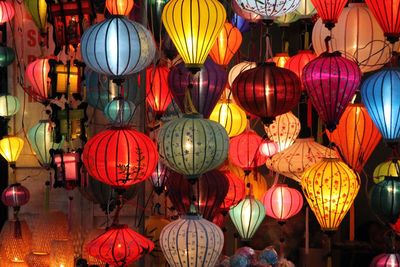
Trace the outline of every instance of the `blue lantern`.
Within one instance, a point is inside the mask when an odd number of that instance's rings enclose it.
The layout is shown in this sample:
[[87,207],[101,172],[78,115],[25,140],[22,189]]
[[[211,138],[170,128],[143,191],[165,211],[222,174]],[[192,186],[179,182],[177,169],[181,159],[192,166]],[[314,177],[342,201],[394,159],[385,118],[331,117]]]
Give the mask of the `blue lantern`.
[[370,195],[371,207],[379,216],[387,222],[391,223],[395,223],[399,217],[400,213],[400,180],[396,177],[386,177],[385,180],[377,184],[372,187]]
[[118,97],[113,100],[107,104],[104,110],[104,113],[107,119],[113,124],[124,125],[129,123],[133,117],[136,108],[134,104],[130,101],[129,100],[125,100],[121,97]]
[[239,29],[242,33],[246,32],[250,30],[250,26],[249,22],[239,15],[235,13],[234,13],[231,20],[232,25],[233,25]]
[[390,68],[379,71],[367,78],[361,87],[361,92],[362,100],[370,116],[382,135],[383,139],[389,144],[396,143],[400,140],[400,118],[399,114],[400,106],[400,92],[399,88],[400,80],[400,68]]
[[148,66],[153,60],[156,50],[154,41],[152,35],[145,27],[138,23],[121,16],[111,16],[111,17],[87,29],[84,33],[81,39],[81,52],[83,60],[89,67],[95,71],[106,75],[115,80],[121,80],[126,76],[140,71]]

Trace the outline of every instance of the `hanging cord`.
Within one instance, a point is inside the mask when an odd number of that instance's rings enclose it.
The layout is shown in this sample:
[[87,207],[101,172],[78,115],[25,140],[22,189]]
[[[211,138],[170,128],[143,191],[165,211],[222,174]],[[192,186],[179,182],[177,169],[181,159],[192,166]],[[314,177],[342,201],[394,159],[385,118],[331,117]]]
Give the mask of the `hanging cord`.
[[265,57],[265,61],[267,61],[271,58],[273,57],[272,49],[270,41],[269,28],[268,26],[267,26],[265,38],[266,50]]
[[330,43],[332,39],[332,37],[330,36],[328,36],[324,39],[326,51],[324,52],[329,53],[330,49],[329,41]]

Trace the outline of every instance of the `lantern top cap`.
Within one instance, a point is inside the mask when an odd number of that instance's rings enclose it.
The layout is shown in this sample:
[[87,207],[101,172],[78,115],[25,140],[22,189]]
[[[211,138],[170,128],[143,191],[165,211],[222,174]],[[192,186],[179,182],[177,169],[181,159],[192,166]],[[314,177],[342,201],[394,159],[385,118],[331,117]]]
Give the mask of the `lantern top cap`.
[[202,216],[198,214],[193,214],[189,213],[185,215],[183,215],[180,217],[181,219],[192,220],[201,220],[202,218]]

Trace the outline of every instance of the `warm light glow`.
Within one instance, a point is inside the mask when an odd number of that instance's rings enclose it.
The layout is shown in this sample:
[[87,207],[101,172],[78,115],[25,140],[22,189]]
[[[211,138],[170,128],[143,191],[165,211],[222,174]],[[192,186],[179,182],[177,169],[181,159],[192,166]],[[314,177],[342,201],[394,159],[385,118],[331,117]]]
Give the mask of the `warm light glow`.
[[226,22],[220,32],[209,54],[214,61],[216,63],[220,65],[227,66],[238,49],[239,49],[242,42],[242,35],[238,28],[234,27],[231,23]]
[[67,86],[68,76],[68,67],[64,65],[58,65],[57,67],[56,65],[57,81],[57,85],[56,89],[57,93],[70,93],[68,94],[78,93],[80,89],[80,77],[79,68],[75,66],[70,66],[69,75],[69,87]]
[[24,145],[24,141],[22,138],[10,136],[11,137],[4,137],[4,138],[0,140],[0,154],[6,159],[9,164],[15,164],[18,159]]
[[279,67],[284,68],[286,63],[290,58],[288,54],[289,53],[278,53],[270,60],[272,61]]
[[279,148],[277,144],[275,142],[268,139],[264,139],[266,140],[263,140],[262,144],[261,144],[259,149],[261,154],[267,157],[271,157],[277,153],[278,153]]
[[374,169],[373,176],[373,182],[377,184],[385,180],[385,177],[399,177],[400,173],[400,160],[392,159],[394,160],[389,160],[381,163]]
[[132,0],[106,0],[106,7],[110,14],[115,15],[121,15],[128,16],[133,8],[134,6],[134,1]]
[[246,113],[237,105],[229,101],[223,100],[218,102],[211,114],[209,119],[217,122],[221,124],[225,129],[230,137],[236,136],[242,133],[246,128],[247,124],[247,120]]

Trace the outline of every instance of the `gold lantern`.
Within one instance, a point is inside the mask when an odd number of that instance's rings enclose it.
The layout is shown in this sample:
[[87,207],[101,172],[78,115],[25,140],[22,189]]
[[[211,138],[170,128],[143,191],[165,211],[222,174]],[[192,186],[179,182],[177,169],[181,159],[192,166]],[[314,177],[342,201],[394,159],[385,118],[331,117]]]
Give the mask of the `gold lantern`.
[[66,239],[64,240],[55,240],[51,242],[50,259],[50,267],[74,267],[74,251],[73,244],[71,240]]
[[385,180],[385,177],[399,177],[400,169],[400,160],[396,159],[392,159],[381,163],[377,166],[375,168],[373,174],[373,182],[377,184]]
[[0,140],[0,153],[7,161],[10,165],[11,167],[15,167],[16,162],[22,150],[24,144],[24,140],[21,138],[13,136],[7,136]]
[[211,114],[209,119],[215,121],[219,123],[224,127],[227,132],[229,137],[233,137],[238,135],[242,133],[246,128],[247,124],[247,120],[246,113],[237,105],[228,100],[220,100],[215,107]]

